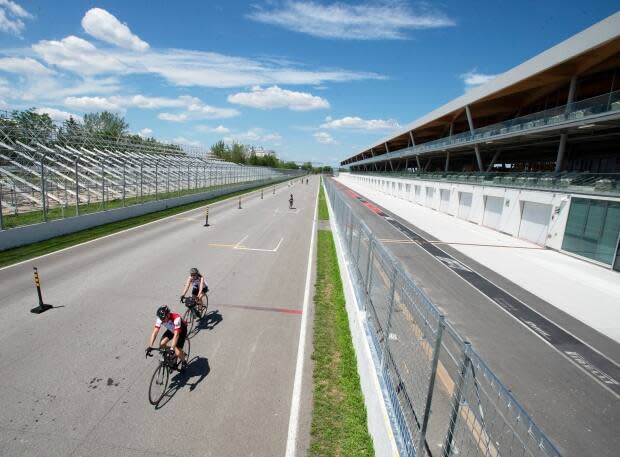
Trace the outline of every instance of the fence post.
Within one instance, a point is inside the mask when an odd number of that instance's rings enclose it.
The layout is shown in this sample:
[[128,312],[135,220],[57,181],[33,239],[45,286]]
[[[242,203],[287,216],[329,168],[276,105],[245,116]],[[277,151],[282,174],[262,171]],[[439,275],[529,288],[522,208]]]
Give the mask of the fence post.
[[75,186],[76,210],[76,216],[79,216],[79,180],[78,167],[79,155],[76,155],[74,167]]
[[188,163],[187,170],[187,189],[189,192],[190,188],[190,166]]
[[389,339],[389,335],[391,324],[391,320],[393,312],[395,297],[396,280],[397,278],[398,270],[396,266],[394,266],[393,272],[391,276],[390,299],[390,303],[388,313],[388,320],[386,328],[386,336],[385,334],[386,342],[386,347]]
[[437,371],[439,356],[445,323],[445,317],[441,314],[439,318],[436,338],[433,351],[433,358],[431,368],[431,372],[426,399],[425,407],[422,418],[423,421],[420,430],[420,437],[418,447],[418,452],[422,453],[426,440],[426,433],[430,416],[431,405]]
[[105,205],[105,176],[104,161],[102,157],[101,160],[101,165],[102,185],[102,206],[105,211]]
[[156,202],[158,199],[158,161],[155,161],[155,192]]
[[143,203],[143,161],[140,161],[140,202]]
[[453,440],[459,413],[463,387],[471,361],[469,356],[470,342],[464,342],[463,361],[461,366],[460,377],[458,381],[452,406],[452,413],[446,438],[443,448],[444,450],[442,457],[450,457],[452,454]]
[[170,165],[169,162],[167,166],[166,185],[166,198],[170,198],[169,191],[169,181],[170,169]]
[[122,166],[122,202],[124,208],[126,205],[126,163],[127,162],[123,161]]
[[45,154],[42,155],[41,162],[40,170],[41,190],[42,209],[43,215],[43,221],[46,222],[47,220],[47,211],[46,192],[45,188],[46,184],[45,177],[45,167],[44,162]]
[[4,230],[3,218],[2,199],[3,194],[2,187],[2,182],[0,182],[0,231]]
[[366,277],[366,282],[365,287],[367,294],[370,294],[370,290],[371,278],[372,270],[371,266],[372,258],[372,250],[374,242],[373,243],[373,238],[372,233],[369,237],[368,259]]

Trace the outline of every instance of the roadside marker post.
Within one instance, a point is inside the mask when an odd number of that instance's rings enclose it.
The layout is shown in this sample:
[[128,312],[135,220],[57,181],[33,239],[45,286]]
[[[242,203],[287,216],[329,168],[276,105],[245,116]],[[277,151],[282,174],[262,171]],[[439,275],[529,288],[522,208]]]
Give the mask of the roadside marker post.
[[275,195],[276,187],[274,184],[273,190],[273,194]]
[[44,304],[43,302],[41,290],[39,277],[37,267],[33,267],[34,271],[34,281],[37,291],[39,304],[37,307],[30,309],[31,313],[39,314],[44,312],[54,307],[52,305]]
[[209,225],[209,221],[208,223],[209,217],[209,207],[206,208],[205,218],[205,222],[204,227],[208,227]]
[[261,187],[261,199],[263,199],[263,190]]
[[239,196],[238,205],[238,209],[242,209],[241,202],[241,196]]

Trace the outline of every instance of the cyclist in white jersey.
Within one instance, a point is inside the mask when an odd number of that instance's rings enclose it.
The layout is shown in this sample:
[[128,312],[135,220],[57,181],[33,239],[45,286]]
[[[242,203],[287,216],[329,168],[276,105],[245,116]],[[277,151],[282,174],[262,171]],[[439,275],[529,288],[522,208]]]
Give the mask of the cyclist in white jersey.
[[188,292],[191,286],[192,291],[191,292],[192,296],[196,297],[197,304],[204,307],[203,298],[209,290],[208,286],[207,286],[205,277],[201,275],[198,269],[194,267],[190,269],[190,274],[185,284],[183,291],[181,295],[181,302],[185,297],[186,293]]
[[168,347],[172,347],[180,363],[181,369],[184,369],[187,363],[186,359],[186,355],[183,350],[184,343],[187,336],[187,324],[178,313],[171,312],[168,306],[164,305],[157,309],[157,318],[153,330],[149,339],[149,345],[146,350],[147,354],[150,353],[150,350],[153,345],[161,327],[163,325],[166,329],[161,339],[160,344],[160,348]]

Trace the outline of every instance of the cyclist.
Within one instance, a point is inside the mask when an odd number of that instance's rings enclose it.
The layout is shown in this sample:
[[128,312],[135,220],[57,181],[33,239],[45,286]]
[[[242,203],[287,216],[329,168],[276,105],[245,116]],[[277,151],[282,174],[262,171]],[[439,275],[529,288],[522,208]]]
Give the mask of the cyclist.
[[166,329],[160,340],[160,348],[170,347],[173,348],[178,361],[182,370],[187,366],[186,355],[182,349],[187,335],[187,326],[180,314],[172,312],[168,306],[164,305],[159,307],[156,313],[157,317],[154,328],[149,340],[149,345],[145,351],[149,354],[161,327],[163,325]]
[[293,194],[290,194],[289,203],[289,208],[292,209],[293,207],[294,198],[293,200]]
[[197,306],[204,307],[203,301],[203,297],[209,290],[208,286],[207,286],[205,277],[201,274],[196,267],[191,268],[181,296],[181,302],[185,297],[185,295],[188,291],[191,285],[192,290],[191,295],[196,298]]

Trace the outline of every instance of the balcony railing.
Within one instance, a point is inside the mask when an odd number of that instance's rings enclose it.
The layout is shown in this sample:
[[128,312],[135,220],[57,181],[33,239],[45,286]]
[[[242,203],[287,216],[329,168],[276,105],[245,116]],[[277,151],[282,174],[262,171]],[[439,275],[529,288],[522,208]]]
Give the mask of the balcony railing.
[[469,143],[473,144],[491,141],[494,138],[505,135],[509,135],[530,130],[548,127],[568,122],[581,121],[615,111],[620,112],[620,90],[538,112],[505,121],[476,129],[472,132],[464,132],[384,154],[352,163],[352,165],[358,165],[386,160],[392,158],[400,158],[406,156],[415,156],[424,153]]

